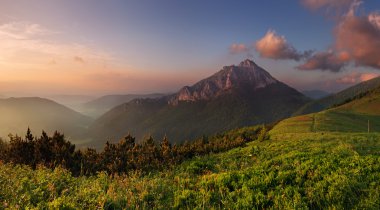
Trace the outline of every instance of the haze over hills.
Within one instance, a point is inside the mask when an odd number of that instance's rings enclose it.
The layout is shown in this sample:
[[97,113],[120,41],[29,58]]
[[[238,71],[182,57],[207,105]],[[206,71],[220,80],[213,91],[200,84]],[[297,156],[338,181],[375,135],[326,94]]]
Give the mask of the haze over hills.
[[320,99],[327,96],[331,94],[331,93],[321,90],[304,90],[306,91],[301,91],[301,93],[302,93],[306,96],[312,99]]
[[[84,143],[85,139],[83,135],[87,127],[92,121],[92,119],[66,107],[53,101],[46,99],[35,97],[30,97],[26,98],[16,98],[0,99],[0,136],[6,140],[9,133],[16,134],[23,137],[29,126],[35,135],[40,135],[41,131],[43,130],[49,133],[53,132],[56,130],[64,134],[72,141],[78,144]],[[81,138],[81,142],[77,141]]]
[[114,95],[106,95],[92,100],[82,104],[80,109],[83,114],[96,118],[102,115],[111,109],[121,104],[126,103],[134,99],[141,98],[156,98],[164,96],[164,94],[155,93],[153,94],[136,94]]
[[318,100],[312,101],[306,104],[298,110],[298,111],[294,113],[294,116],[299,115],[307,114],[309,113],[318,112],[331,107],[335,105],[341,104],[355,96],[361,94],[363,94],[380,86],[380,77],[377,77],[372,79],[358,84],[343,90],[339,92],[320,99]]
[[94,144],[101,145],[108,139],[117,140],[129,132],[140,140],[146,135],[152,135],[155,139],[159,139],[166,135],[171,142],[181,142],[199,137],[203,135],[208,135],[225,130],[244,126],[271,122],[288,117],[303,105],[309,101],[303,94],[272,77],[269,73],[250,60],[245,60],[238,65],[226,66],[221,70],[213,75],[191,86],[185,86],[177,93],[159,98],[151,99],[137,99],[113,108],[98,119],[90,126],[89,133],[95,140]]
[[84,114],[85,113],[84,104],[93,100],[96,99],[96,96],[86,95],[66,95],[64,94],[60,95],[50,95],[45,97],[58,103],[68,107],[76,111]]

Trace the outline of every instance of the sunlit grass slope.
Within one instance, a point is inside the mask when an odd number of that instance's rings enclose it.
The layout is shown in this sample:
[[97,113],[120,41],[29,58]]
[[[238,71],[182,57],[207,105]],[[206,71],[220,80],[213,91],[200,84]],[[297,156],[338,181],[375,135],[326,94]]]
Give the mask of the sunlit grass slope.
[[112,178],[103,173],[90,177],[72,177],[69,172],[59,169],[52,171],[45,169],[34,171],[26,167],[16,167],[0,164],[0,208],[71,209],[95,209],[99,208],[112,209],[221,209],[380,209],[380,134],[330,133],[306,133],[300,134],[288,133],[269,140],[253,142],[242,148],[237,148],[223,153],[194,158],[185,162],[180,165],[162,172],[154,172],[148,175],[142,175],[138,173]]
[[343,105],[330,109],[316,113],[294,117],[281,121],[278,125],[277,124],[271,132],[272,135],[285,133],[314,132],[368,132],[368,126],[371,133],[372,132],[380,132],[380,88],[377,88],[361,98],[356,99]]
[[343,90],[339,92],[320,99],[312,101],[306,104],[297,111],[295,112],[293,116],[302,115],[322,111],[331,107],[338,104],[341,104],[351,99],[356,96],[365,94],[366,93],[379,87],[380,85],[380,77],[376,77],[376,78],[363,82]]

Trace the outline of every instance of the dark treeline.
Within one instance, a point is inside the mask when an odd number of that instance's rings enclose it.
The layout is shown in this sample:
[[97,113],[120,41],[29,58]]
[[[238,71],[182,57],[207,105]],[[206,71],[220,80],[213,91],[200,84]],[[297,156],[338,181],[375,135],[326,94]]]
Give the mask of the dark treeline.
[[156,141],[151,137],[147,138],[140,143],[136,143],[136,139],[130,135],[125,136],[119,142],[114,144],[107,142],[101,152],[91,148],[75,150],[75,145],[65,139],[64,135],[56,131],[51,137],[43,131],[40,137],[33,136],[29,128],[24,138],[17,136],[9,136],[10,139],[8,143],[0,139],[0,160],[5,163],[22,164],[28,165],[34,169],[41,166],[53,169],[58,166],[63,167],[71,171],[73,175],[77,176],[82,175],[93,175],[100,171],[106,171],[110,174],[121,174],[136,170],[143,172],[149,172],[153,170],[159,170],[170,167],[192,157],[225,151],[235,147],[244,146],[246,142],[262,138],[265,133],[266,129],[261,126],[237,129],[236,130],[210,137],[205,136],[190,143],[188,142],[178,145],[172,145],[166,137],[160,141]]

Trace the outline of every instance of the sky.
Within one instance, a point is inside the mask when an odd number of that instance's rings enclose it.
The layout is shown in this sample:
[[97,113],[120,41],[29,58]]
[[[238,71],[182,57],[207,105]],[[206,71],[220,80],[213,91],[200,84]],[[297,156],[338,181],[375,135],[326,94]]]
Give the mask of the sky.
[[0,96],[39,96],[59,94],[92,95],[162,92],[174,92],[185,85],[190,85],[218,71],[224,66],[236,64],[247,58],[252,59],[278,79],[301,91],[317,89],[333,92],[380,75],[380,0],[291,0],[287,1],[269,0],[265,1],[253,0],[193,0],[189,1],[169,0],[143,0],[139,1],[119,0],[0,0]]

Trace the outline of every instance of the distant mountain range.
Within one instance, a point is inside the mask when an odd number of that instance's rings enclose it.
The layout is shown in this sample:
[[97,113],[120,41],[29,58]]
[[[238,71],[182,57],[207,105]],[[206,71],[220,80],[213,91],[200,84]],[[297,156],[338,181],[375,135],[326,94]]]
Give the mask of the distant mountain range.
[[[237,65],[226,66],[213,75],[198,82],[191,86],[185,86],[175,93],[167,95],[159,94],[137,95],[133,94],[125,95],[109,95],[90,101],[93,98],[85,96],[59,96],[56,100],[67,103],[72,102],[77,104],[81,103],[82,110],[94,118],[101,115],[95,120],[51,100],[36,97],[22,98],[10,98],[0,99],[0,137],[7,138],[9,133],[23,135],[29,126],[37,136],[43,130],[50,132],[57,130],[64,133],[73,143],[101,148],[106,140],[117,141],[129,132],[139,140],[150,135],[157,139],[167,136],[172,143],[179,143],[231,129],[251,125],[274,122],[292,116],[302,115],[301,118],[291,118],[284,122],[291,122],[286,126],[288,130],[291,123],[301,124],[309,130],[311,125],[307,124],[307,120],[302,124],[302,120],[307,118],[312,123],[319,122],[322,130],[324,125],[329,126],[332,122],[337,130],[339,124],[344,125],[343,121],[350,124],[352,130],[358,129],[363,130],[366,125],[366,121],[370,120],[374,128],[380,128],[380,123],[377,119],[379,107],[378,99],[380,84],[380,77],[361,83],[334,94],[315,100],[309,99],[326,93],[319,91],[310,91],[305,93],[308,97],[274,78],[265,70],[250,60],[246,60]],[[340,108],[349,106],[353,108]],[[316,113],[308,115],[303,114]]]
[[116,140],[129,133],[141,140],[145,135],[151,135],[158,140],[166,135],[171,142],[181,142],[199,137],[203,135],[209,135],[229,129],[250,125],[273,122],[289,116],[310,100],[301,93],[274,78],[266,71],[251,60],[245,60],[238,65],[226,66],[213,75],[191,86],[185,86],[175,94],[153,99],[136,99],[113,108],[95,121],[89,128],[89,135],[94,139],[96,143],[102,145],[106,139]]
[[331,93],[321,90],[306,90],[301,92],[302,93],[306,96],[312,99],[320,99],[327,96],[331,94]]
[[156,94],[137,94],[115,95],[106,95],[87,102],[82,104],[80,110],[80,111],[86,115],[96,118],[102,115],[113,108],[121,104],[129,102],[134,99],[141,98],[156,98],[164,96],[164,94],[154,93]]
[[16,98],[0,99],[0,137],[5,138],[11,133],[13,134],[24,135],[28,127],[30,127],[35,135],[40,135],[42,130],[44,130],[49,133],[53,132],[57,130],[64,133],[70,140],[78,144],[85,143],[86,138],[83,135],[88,126],[92,121],[92,119],[53,101],[46,99],[34,97],[29,97],[27,98]]
[[56,102],[72,109],[85,115],[86,111],[83,107],[84,104],[97,98],[96,96],[84,95],[49,95],[51,96],[46,96],[46,98],[52,100]]

